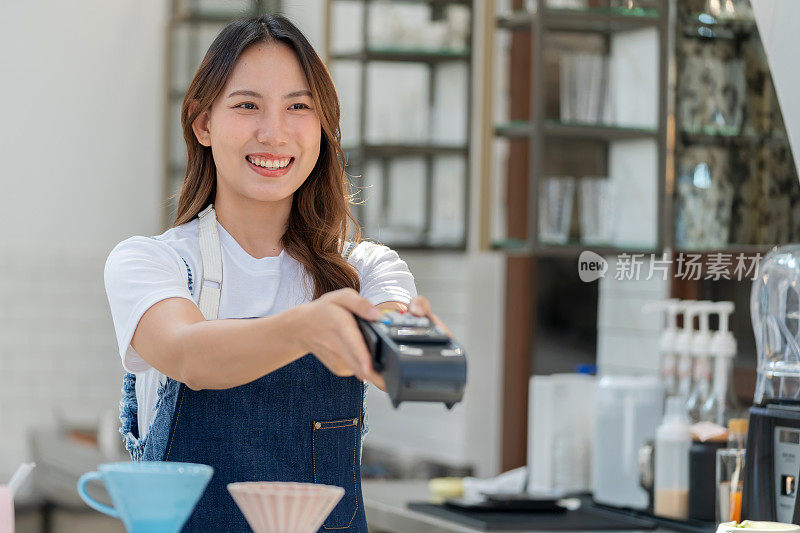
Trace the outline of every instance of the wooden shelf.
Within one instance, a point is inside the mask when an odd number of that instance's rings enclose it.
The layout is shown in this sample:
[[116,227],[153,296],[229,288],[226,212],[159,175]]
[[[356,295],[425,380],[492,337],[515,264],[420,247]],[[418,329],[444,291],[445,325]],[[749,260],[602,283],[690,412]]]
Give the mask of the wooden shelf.
[[367,144],[360,146],[351,146],[343,147],[343,152],[357,154],[363,152],[366,157],[404,157],[436,155],[453,155],[464,156],[468,154],[468,147],[462,146],[427,144],[429,145],[398,143],[400,144]]
[[[599,124],[577,123],[568,123],[552,120],[544,120],[543,133],[546,137],[569,139],[593,139],[609,141],[648,138],[656,138],[659,132],[653,129],[613,126]],[[535,135],[536,129],[534,124],[524,121],[513,121],[508,123],[499,124],[495,126],[495,135],[513,138],[522,138]]]
[[368,62],[372,61],[397,62],[434,63],[448,61],[466,60],[470,59],[470,54],[468,51],[450,50],[445,49],[437,50],[413,49],[382,49],[372,48],[365,51],[332,54],[332,59],[337,60],[344,60]]
[[537,14],[526,11],[514,11],[499,15],[496,18],[496,23],[499,28],[511,30],[530,30],[536,19]]
[[[545,28],[551,31],[576,32],[590,32],[607,34],[638,29],[646,27],[655,27],[661,22],[657,12],[649,10],[587,9],[547,9],[544,21]],[[497,16],[496,21],[498,27],[511,30],[528,30],[535,24],[539,15],[535,12],[525,11],[513,11]]]
[[[458,5],[471,6],[471,0],[392,0],[393,3],[419,4],[440,5]],[[362,0],[368,3],[379,1],[386,1],[384,0]]]
[[681,132],[682,140],[684,144],[697,144],[731,146],[749,146],[760,145],[765,143],[776,144],[788,144],[788,138],[783,135],[777,135],[773,133],[758,133],[750,129],[740,130],[736,128],[727,128],[701,127],[699,128],[683,128]]
[[534,255],[540,257],[578,257],[583,251],[590,251],[602,256],[626,254],[656,254],[661,253],[653,247],[647,248],[630,247],[605,244],[598,244],[594,245],[587,243],[579,243],[570,242],[562,245],[546,243],[539,243],[533,250]]
[[497,124],[494,129],[495,134],[499,136],[513,138],[523,138],[532,136],[535,132],[535,128],[533,124],[527,121],[510,121],[512,122]]
[[660,252],[653,247],[644,248],[640,247],[608,244],[593,244],[577,241],[570,241],[564,244],[538,242],[531,248],[525,240],[513,238],[505,239],[492,241],[492,249],[505,252],[529,255],[540,257],[578,257],[583,251],[590,251],[600,255],[637,254],[656,254]]
[[659,132],[654,129],[602,125],[574,123],[568,123],[546,120],[545,123],[545,134],[552,137],[561,138],[581,138],[607,140],[611,141],[616,140],[624,140],[646,138],[655,138]]
[[754,255],[759,253],[763,256],[775,247],[774,245],[733,244],[722,247],[710,248],[677,248],[672,252],[676,255],[681,253],[685,255],[690,254],[706,256],[719,253],[727,254],[731,254],[735,256],[741,254],[748,256]]
[[191,12],[178,14],[171,19],[170,23],[175,25],[182,24],[226,24],[236,19],[250,17],[259,15],[260,13],[254,11],[250,12],[218,11],[203,11],[201,12]]

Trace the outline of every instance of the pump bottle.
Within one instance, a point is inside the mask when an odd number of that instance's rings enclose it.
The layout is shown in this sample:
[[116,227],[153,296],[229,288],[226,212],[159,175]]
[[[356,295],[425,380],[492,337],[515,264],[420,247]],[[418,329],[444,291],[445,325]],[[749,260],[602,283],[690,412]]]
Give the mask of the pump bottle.
[[714,360],[714,377],[712,390],[702,407],[702,418],[725,427],[731,418],[736,418],[740,413],[740,405],[734,394],[733,387],[733,364],[737,349],[737,342],[729,328],[729,318],[734,310],[734,302],[716,302],[713,309],[719,316],[719,330],[713,335],[709,350]]
[[709,301],[701,301],[696,303],[694,308],[699,319],[699,330],[694,333],[691,344],[691,350],[694,362],[693,375],[693,386],[692,391],[686,403],[686,410],[692,423],[702,421],[702,408],[711,391],[711,372],[710,347],[712,340],[712,336],[709,326],[709,315],[715,311],[714,303]]
[[677,359],[675,349],[677,336],[679,331],[677,327],[677,315],[681,312],[683,307],[678,299],[669,299],[651,303],[644,306],[643,311],[649,313],[656,311],[665,311],[666,326],[662,328],[659,344],[659,357],[660,379],[665,391],[666,396],[676,395],[678,387],[677,370]]
[[688,399],[692,391],[692,370],[693,366],[692,347],[692,341],[694,333],[694,328],[693,324],[697,311],[695,308],[697,302],[687,301],[683,301],[683,326],[676,335],[675,344],[675,351],[678,358],[677,377],[678,377],[677,396],[683,397],[685,402]]

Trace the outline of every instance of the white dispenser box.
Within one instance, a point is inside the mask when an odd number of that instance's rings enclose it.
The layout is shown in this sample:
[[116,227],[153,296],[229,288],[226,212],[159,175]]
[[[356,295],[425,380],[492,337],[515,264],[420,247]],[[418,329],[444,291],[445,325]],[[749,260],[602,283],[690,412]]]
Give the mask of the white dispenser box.
[[663,413],[664,390],[657,376],[604,376],[599,380],[594,398],[595,426],[593,445],[593,496],[595,501],[606,505],[644,510],[648,505],[648,493],[639,485],[638,466],[639,449],[647,442],[655,439],[656,430]]
[[596,378],[590,375],[577,373],[532,376],[529,383],[528,430],[528,478],[527,491],[533,493],[562,494],[576,492],[585,492],[591,489],[591,445],[593,436],[594,412],[593,401]]

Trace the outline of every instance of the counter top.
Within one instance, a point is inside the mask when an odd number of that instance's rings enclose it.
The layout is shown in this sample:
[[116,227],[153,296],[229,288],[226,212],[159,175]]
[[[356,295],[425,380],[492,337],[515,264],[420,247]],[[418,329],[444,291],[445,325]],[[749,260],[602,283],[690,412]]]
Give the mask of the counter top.
[[[370,532],[375,533],[470,533],[488,530],[477,529],[409,509],[405,505],[411,501],[426,501],[430,499],[427,480],[394,480],[390,481],[372,480],[363,480],[362,485],[366,516]],[[656,532],[671,533],[675,530],[659,527]],[[505,533],[524,533],[524,530],[515,531],[501,530]],[[636,533],[631,530],[624,533]],[[608,530],[601,533],[610,533]]]

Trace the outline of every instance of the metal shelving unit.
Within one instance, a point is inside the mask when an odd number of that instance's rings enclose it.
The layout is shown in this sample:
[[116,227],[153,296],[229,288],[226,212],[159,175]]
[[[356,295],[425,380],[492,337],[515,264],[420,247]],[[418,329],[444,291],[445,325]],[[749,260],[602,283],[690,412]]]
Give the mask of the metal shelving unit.
[[[744,44],[759,39],[758,29],[754,18],[718,18],[708,13],[695,13],[688,4],[682,2],[676,16],[675,46],[676,80],[675,147],[675,184],[680,177],[680,165],[689,150],[695,147],[720,148],[730,151],[731,169],[740,166],[736,158],[739,153],[746,152],[754,155],[762,148],[785,148],[791,154],[785,128],[776,124],[753,124],[748,118],[747,107],[754,104],[749,96],[750,87],[744,86],[744,94],[740,95],[744,102],[742,122],[737,125],[713,125],[691,126],[682,122],[681,105],[688,104],[680,99],[680,89],[686,82],[686,64],[688,58],[680,44],[696,42],[703,46],[720,46],[731,47],[742,60],[758,61],[758,59],[741,54]],[[707,254],[716,252],[731,253],[763,254],[775,243],[761,244],[730,242],[723,246],[716,246],[690,252],[683,249],[687,247],[677,242],[677,209],[675,215],[669,221],[670,236],[678,251]],[[772,90],[768,65],[765,69],[768,74],[764,88],[767,92]],[[679,203],[677,186],[672,201],[677,208]],[[731,172],[730,180],[737,188],[736,181]],[[796,176],[789,182],[797,184]],[[736,239],[732,233],[728,241]],[[747,172],[739,167],[737,172]]]
[[[360,27],[362,50],[344,53],[332,52],[333,24],[333,11],[335,4],[343,0],[326,0],[324,17],[327,22],[325,45],[326,64],[337,61],[350,61],[359,63],[359,137],[356,145],[343,146],[348,162],[347,172],[351,175],[361,175],[368,162],[379,161],[383,169],[381,202],[382,226],[387,224],[386,214],[389,203],[389,169],[391,162],[399,158],[422,157],[425,162],[424,222],[419,237],[415,242],[382,240],[386,244],[398,250],[465,250],[467,240],[470,168],[469,164],[470,112],[467,108],[465,144],[454,145],[425,141],[417,143],[374,143],[367,139],[367,113],[369,93],[367,70],[372,63],[414,63],[427,65],[429,74],[427,91],[429,108],[435,104],[436,67],[442,63],[455,61],[467,63],[466,103],[469,107],[472,96],[471,80],[472,76],[472,35],[467,36],[467,50],[437,49],[428,49],[416,47],[376,47],[369,44],[369,26],[371,9],[379,0],[349,0],[360,3],[363,9],[362,23]],[[464,161],[464,195],[462,235],[458,243],[446,244],[431,243],[431,234],[434,203],[434,160],[441,156],[461,156]],[[393,3],[430,5],[434,18],[447,5],[473,6],[472,0],[399,0]],[[371,228],[364,228],[365,210],[363,205],[357,204],[353,206],[354,214],[368,237],[376,237],[369,234]],[[433,132],[432,112],[428,119],[428,131]],[[470,10],[470,26],[474,15],[474,9]]]
[[[657,162],[658,214],[658,240],[651,252],[662,250],[669,242],[668,224],[664,223],[669,207],[670,197],[666,190],[667,185],[666,174],[668,151],[668,90],[670,8],[668,0],[658,0],[658,9],[592,8],[580,9],[549,8],[546,1],[540,1],[537,12],[517,11],[495,15],[494,27],[489,28],[490,38],[486,47],[492,54],[494,49],[494,32],[498,30],[531,32],[530,120],[496,124],[492,130],[484,132],[484,154],[492,154],[491,146],[494,136],[529,140],[529,159],[527,211],[528,225],[526,238],[513,237],[494,242],[490,241],[488,214],[492,208],[484,205],[480,240],[482,249],[499,249],[521,255],[552,256],[577,255],[582,249],[580,244],[552,245],[539,243],[538,210],[539,180],[543,172],[544,144],[547,139],[591,140],[609,143],[620,140],[653,139],[657,146]],[[658,33],[658,94],[654,95],[658,100],[658,123],[655,129],[620,127],[601,124],[569,123],[546,118],[544,108],[546,35],[555,32],[590,33],[608,37],[618,32],[636,30],[653,27]],[[634,251],[612,246],[591,246],[609,252]],[[487,98],[492,98],[491,86],[486,82],[483,87]],[[489,175],[484,175],[483,180],[490,180]],[[489,12],[495,13],[493,4]]]
[[162,212],[162,226],[169,227],[172,223],[177,205],[177,194],[183,181],[186,168],[186,155],[181,130],[179,111],[190,80],[185,76],[191,76],[199,65],[210,42],[206,42],[210,36],[215,35],[226,25],[234,19],[280,11],[281,0],[243,0],[239,2],[241,8],[237,11],[230,9],[231,3],[220,1],[217,7],[207,0],[170,0],[170,18],[167,28],[164,100],[165,106],[163,129],[165,148],[163,162],[163,195],[165,202]]

